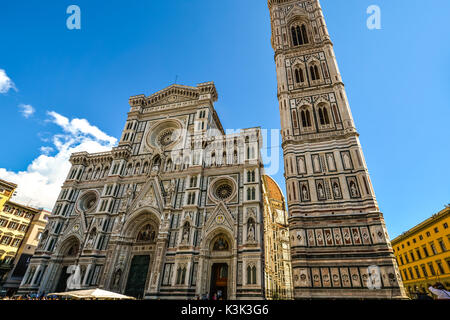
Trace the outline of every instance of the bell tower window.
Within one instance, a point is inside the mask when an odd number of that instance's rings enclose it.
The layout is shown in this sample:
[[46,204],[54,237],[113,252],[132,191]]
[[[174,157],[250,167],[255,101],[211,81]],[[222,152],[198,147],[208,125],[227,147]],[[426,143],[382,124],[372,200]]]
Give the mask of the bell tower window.
[[291,31],[293,46],[298,46],[306,44],[310,43],[309,42],[306,26],[305,24],[300,25],[296,25],[291,27]]

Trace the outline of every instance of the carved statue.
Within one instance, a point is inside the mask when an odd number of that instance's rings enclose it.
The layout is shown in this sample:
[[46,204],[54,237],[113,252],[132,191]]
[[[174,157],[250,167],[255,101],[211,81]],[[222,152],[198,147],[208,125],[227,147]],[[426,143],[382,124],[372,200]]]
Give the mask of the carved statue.
[[170,184],[167,189],[166,194],[166,204],[169,205],[171,204],[172,198],[175,191],[175,181],[173,180],[171,180]]
[[333,186],[333,189],[335,197],[340,197],[340,191],[338,186],[336,182]]
[[92,248],[94,243],[94,240],[96,236],[96,232],[94,228],[90,233],[88,239],[86,246],[86,248]]
[[334,164],[333,157],[330,153],[327,157],[328,161],[328,165],[330,170],[333,171],[335,170],[335,166]]
[[189,224],[186,224],[183,229],[183,233],[182,240],[183,243],[187,243],[189,240]]
[[304,200],[309,200],[309,198],[307,190],[305,186],[303,186],[302,191]]
[[120,212],[126,212],[128,209],[130,204],[134,197],[134,193],[132,189],[132,186],[129,186],[126,191],[125,195],[122,200],[120,210]]
[[298,160],[299,165],[299,169],[300,173],[304,173],[306,172],[305,163],[303,158],[299,158],[299,162]]
[[322,185],[319,184],[318,189],[318,193],[320,198],[324,198],[325,197]]
[[255,235],[254,222],[252,221],[250,221],[249,224],[247,238],[248,241],[255,241]]
[[350,169],[351,167],[350,159],[348,154],[346,153],[344,153],[343,157],[344,163],[345,170],[346,169]]
[[353,197],[356,197],[358,195],[356,187],[354,183],[352,182],[350,185],[351,193]]

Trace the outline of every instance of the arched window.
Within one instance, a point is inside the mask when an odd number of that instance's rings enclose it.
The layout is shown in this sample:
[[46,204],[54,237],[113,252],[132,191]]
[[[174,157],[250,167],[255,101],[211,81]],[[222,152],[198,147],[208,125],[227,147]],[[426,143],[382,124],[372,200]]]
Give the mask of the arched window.
[[310,65],[310,70],[311,78],[313,81],[318,80],[320,80],[320,75],[319,70],[317,65],[312,65],[311,67]]
[[309,110],[302,110],[301,114],[302,126],[306,128],[307,127],[311,127],[311,119]]
[[247,268],[247,284],[256,284],[256,266],[252,266],[248,265]]
[[140,163],[137,163],[135,167],[134,174],[136,175],[140,174]]
[[327,124],[330,124],[328,113],[327,108],[324,107],[323,110],[323,111],[324,116],[325,124],[329,125]]
[[180,285],[185,283],[186,269],[186,267],[185,266],[181,267],[181,265],[177,270],[177,279],[176,284]]
[[304,78],[303,69],[301,68],[296,68],[294,72],[295,73],[295,77],[296,83],[303,83],[305,79]]
[[293,46],[297,46],[310,43],[309,42],[306,26],[305,24],[300,25],[302,26],[297,25],[291,27],[291,33]]
[[321,125],[328,125],[330,124],[330,120],[328,111],[326,107],[324,105],[323,107],[319,107],[318,113],[319,115],[319,120]]
[[319,114],[319,120],[321,125],[322,125],[326,124],[324,122],[324,118],[322,108],[319,108],[318,112]]
[[166,163],[165,170],[167,172],[172,170],[172,160],[170,159],[168,159]]

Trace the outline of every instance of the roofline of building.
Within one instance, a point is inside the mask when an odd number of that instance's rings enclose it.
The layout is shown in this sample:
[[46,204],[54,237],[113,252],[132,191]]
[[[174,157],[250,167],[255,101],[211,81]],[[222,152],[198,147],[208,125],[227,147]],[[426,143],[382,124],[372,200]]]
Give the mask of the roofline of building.
[[0,185],[7,187],[11,189],[16,189],[18,185],[14,183],[6,181],[7,180],[0,179]]
[[15,206],[21,207],[21,208],[33,211],[36,213],[40,212],[42,210],[38,209],[24,205],[11,201],[8,201],[4,204],[6,205],[11,204]]
[[391,244],[394,245],[399,242],[416,233],[424,229],[437,221],[442,219],[446,217],[450,212],[450,205],[446,205],[446,207],[437,213],[433,215],[429,218],[420,223],[402,234],[391,241]]

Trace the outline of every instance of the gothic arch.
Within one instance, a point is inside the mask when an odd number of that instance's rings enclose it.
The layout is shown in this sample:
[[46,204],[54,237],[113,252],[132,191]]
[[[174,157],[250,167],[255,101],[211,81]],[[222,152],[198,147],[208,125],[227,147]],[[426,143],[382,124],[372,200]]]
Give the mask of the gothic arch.
[[[61,241],[58,250],[58,256],[64,257],[75,256],[78,254],[81,249],[81,239],[76,235],[72,235]],[[70,251],[76,248],[76,252]]]
[[126,221],[122,229],[122,236],[124,237],[131,238],[135,239],[142,228],[149,223],[153,225],[154,228],[157,233],[159,232],[159,227],[161,224],[161,217],[159,212],[153,208],[149,207],[144,207],[136,210],[128,216]]
[[202,239],[201,243],[201,247],[207,250],[208,250],[209,255],[212,255],[214,243],[220,236],[222,236],[227,240],[229,247],[227,251],[231,254],[233,251],[235,247],[234,242],[234,238],[231,231],[226,228],[219,226],[212,230]]

